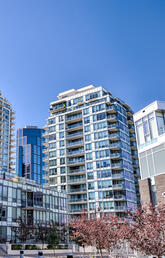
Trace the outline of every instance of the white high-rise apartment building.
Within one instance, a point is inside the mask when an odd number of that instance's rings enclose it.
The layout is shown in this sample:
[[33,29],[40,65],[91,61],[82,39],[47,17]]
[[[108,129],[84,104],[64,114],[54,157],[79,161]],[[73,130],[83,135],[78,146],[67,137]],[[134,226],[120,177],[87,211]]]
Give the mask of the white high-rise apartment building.
[[73,89],[59,94],[58,99],[50,104],[50,114],[45,128],[46,148],[45,152],[47,156],[45,169],[47,170],[50,188],[60,191],[66,191],[68,194],[69,212],[71,216],[80,214],[82,210],[87,210],[89,214],[98,211],[107,213],[115,213],[120,216],[124,216],[125,211],[129,209],[135,210],[140,201],[138,184],[139,172],[136,142],[133,119],[133,113],[129,106],[106,90],[102,87],[95,87],[91,85],[77,90]]
[[156,203],[158,199],[158,201],[165,201],[165,102],[161,101],[155,101],[138,112],[134,114],[134,118],[136,130],[137,141],[139,158],[141,178],[140,185],[141,194],[141,198],[143,202],[150,202]]
[[12,156],[16,153],[12,150],[15,148],[14,129],[14,121],[15,119],[13,110],[11,105],[6,98],[2,96],[1,91],[0,93],[0,170],[4,172],[14,172],[15,166],[14,159],[15,161],[15,156]]

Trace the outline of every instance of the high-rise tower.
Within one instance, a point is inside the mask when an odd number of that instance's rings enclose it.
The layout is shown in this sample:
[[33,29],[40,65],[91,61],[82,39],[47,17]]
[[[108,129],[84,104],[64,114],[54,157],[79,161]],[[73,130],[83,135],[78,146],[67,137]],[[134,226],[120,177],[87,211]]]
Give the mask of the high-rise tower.
[[14,164],[15,155],[14,157],[15,152],[14,150],[15,146],[14,131],[14,121],[15,119],[14,114],[15,114],[12,108],[12,106],[5,97],[3,97],[1,91],[0,93],[0,170],[3,172],[14,172],[15,168],[15,162]]
[[43,174],[43,129],[38,128],[35,126],[27,126],[24,128],[18,129],[17,134],[17,172],[18,176],[24,177],[28,179],[34,180],[35,182],[39,184],[43,184],[44,183]]
[[47,148],[46,152],[48,156],[46,169],[48,174],[49,182],[51,188],[61,191],[66,191],[68,195],[69,211],[70,215],[79,215],[84,209],[91,213],[98,211],[106,213],[115,213],[122,217],[127,209],[135,209],[139,203],[139,189],[138,185],[139,171],[136,142],[133,118],[133,113],[129,106],[106,90],[102,87],[94,87],[93,85],[76,90],[73,89],[59,94],[57,101],[50,103],[50,115],[47,122],[45,137],[48,140],[45,144]]

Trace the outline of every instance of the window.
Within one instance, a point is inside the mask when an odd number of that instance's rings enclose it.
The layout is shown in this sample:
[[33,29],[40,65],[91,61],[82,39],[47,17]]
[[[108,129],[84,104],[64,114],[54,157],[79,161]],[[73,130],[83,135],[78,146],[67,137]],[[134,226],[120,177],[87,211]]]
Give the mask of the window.
[[64,156],[65,154],[65,149],[60,149],[60,156]]
[[95,140],[105,138],[109,137],[108,136],[108,131],[100,131],[102,132],[98,132],[94,133],[94,138]]
[[61,183],[66,183],[66,177],[65,176],[61,176]]
[[77,104],[78,103],[83,102],[83,96],[73,99],[73,104]]
[[104,160],[98,161],[96,163],[96,167],[99,168],[109,167],[110,165],[110,159],[106,159],[108,160]]
[[88,188],[89,190],[93,190],[94,188],[94,182],[88,182]]
[[95,200],[95,192],[89,192],[88,195],[89,200]]
[[85,147],[86,151],[88,151],[92,149],[92,144],[90,143],[88,144],[86,144]]
[[162,134],[165,133],[165,117],[163,113],[156,113],[157,120],[158,132],[160,136]]
[[56,151],[50,151],[49,154],[49,158],[56,157]]
[[62,124],[59,124],[59,130],[63,130],[64,128],[64,123],[60,123]]
[[49,135],[49,141],[57,140],[56,139],[56,134],[53,134]]
[[93,169],[93,162],[88,162],[86,163],[87,167],[87,170],[89,170]]
[[95,113],[93,112],[98,112],[104,110],[105,110],[106,106],[104,103],[102,104],[100,104],[92,107],[92,112]]
[[48,128],[48,131],[49,133],[57,131],[56,130],[56,126],[52,126]]
[[59,132],[59,136],[60,140],[62,138],[64,138],[64,132]]
[[88,125],[84,127],[84,131],[86,132],[90,132],[90,126]]
[[89,210],[95,210],[95,202],[90,202],[89,205]]
[[50,177],[52,175],[57,175],[57,168],[52,168],[54,169],[49,169],[49,173]]
[[111,171],[109,170],[100,170],[98,171],[97,172],[97,178],[102,178],[111,177]]
[[106,113],[104,112],[105,113],[100,113],[96,115],[93,115],[93,122],[105,119],[106,117]]
[[104,148],[109,146],[109,141],[107,140],[102,140],[104,141],[99,141],[95,142],[95,149]]
[[84,119],[84,124],[86,124],[90,123],[90,116],[86,117]]
[[64,140],[60,140],[59,142],[59,146],[62,147],[64,146]]
[[110,152],[107,148],[107,150],[96,151],[95,153],[96,159],[98,159],[110,156]]
[[65,167],[60,167],[60,174],[64,174],[65,172]]
[[83,114],[86,115],[90,114],[89,113],[89,108],[87,108],[83,110]]
[[92,135],[89,134],[85,135],[85,141],[88,142],[86,141],[91,141],[91,136]]
[[60,165],[66,164],[65,163],[65,158],[60,158]]
[[62,115],[60,116],[59,117],[59,122],[65,121],[64,120],[64,116]]
[[87,95],[86,96],[86,101],[88,101],[88,100],[100,97],[100,91],[96,92],[94,92]]
[[96,182],[98,183],[98,189],[107,188],[111,188],[112,186],[112,180],[104,180]]
[[107,128],[107,123],[105,120],[104,122],[101,122],[94,124],[93,123],[94,131],[102,129]]
[[6,221],[7,219],[7,207],[0,207],[0,221]]
[[92,152],[88,153],[86,153],[86,160],[92,160]]
[[53,149],[56,148],[56,142],[52,142],[54,143],[49,143],[49,149]]
[[54,160],[50,160],[49,163],[50,168],[52,166],[57,166],[57,160],[55,158]]
[[56,123],[56,118],[50,118],[52,119],[48,119],[48,125]]
[[89,180],[94,179],[94,176],[93,172],[88,172],[88,174],[87,175]]

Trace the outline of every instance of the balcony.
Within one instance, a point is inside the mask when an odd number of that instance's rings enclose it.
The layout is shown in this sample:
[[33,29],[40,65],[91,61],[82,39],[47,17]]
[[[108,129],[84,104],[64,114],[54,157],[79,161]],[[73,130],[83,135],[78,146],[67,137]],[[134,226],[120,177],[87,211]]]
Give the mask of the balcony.
[[117,206],[116,205],[115,210],[120,211],[122,212],[127,210],[128,209],[124,206]]
[[129,117],[128,119],[128,123],[129,125],[133,125],[134,123],[134,122],[132,117]]
[[115,142],[117,143],[111,143],[110,145],[110,149],[113,150],[117,150],[121,149],[121,143],[119,142]]
[[81,150],[72,151],[68,151],[67,154],[68,157],[75,156],[79,155],[78,156],[82,155],[80,156],[84,155],[84,149],[79,149]]
[[117,153],[112,153],[110,154],[110,158],[113,160],[122,159],[122,156],[120,152],[115,152]]
[[86,193],[87,189],[85,188],[78,188],[76,189],[70,189],[68,192],[68,194],[72,194],[75,193],[73,194],[82,193]]
[[83,134],[83,131],[78,131],[80,132],[75,132],[71,134],[67,134],[66,138],[69,139],[75,139],[82,138]]
[[84,174],[85,172],[85,167],[84,167],[80,169],[69,170],[68,173],[69,176],[71,173],[71,175],[78,174]]
[[116,141],[120,139],[120,134],[118,133],[113,133],[109,134],[109,139],[112,141]]
[[72,166],[77,165],[84,164],[85,163],[85,159],[83,158],[78,158],[80,159],[70,160],[68,161],[68,165]]
[[108,124],[108,130],[111,132],[118,132],[119,131],[119,127],[118,123],[113,123],[115,124]]
[[117,116],[115,115],[108,115],[107,118],[108,122],[112,123],[117,122]]
[[72,131],[76,130],[81,129],[83,128],[83,124],[81,123],[77,123],[69,125],[66,127],[67,132],[68,131]]
[[80,199],[73,199],[69,200],[69,204],[71,204],[74,203],[72,204],[77,203],[86,203],[87,202],[87,198],[82,198]]
[[123,163],[121,162],[117,162],[115,163],[111,163],[111,168],[117,170],[123,169]]
[[67,143],[67,147],[74,147],[83,146],[84,144],[83,140],[79,141],[76,141]]
[[66,121],[67,123],[75,121],[81,121],[82,119],[82,114],[78,114],[76,115],[70,116],[66,118]]
[[111,106],[107,106],[107,110],[106,108],[107,113],[114,114],[118,113],[117,112],[117,110],[115,106],[113,105]]
[[135,134],[130,134],[130,140],[132,141],[136,141],[136,137]]
[[114,195],[114,199],[117,200],[126,200],[126,196],[122,195]]
[[115,179],[120,179],[124,178],[124,177],[123,173],[115,173],[117,174],[112,174],[112,178]]
[[133,167],[138,168],[139,167],[139,163],[138,160],[135,160],[132,162],[133,166]]
[[82,184],[83,182],[83,185],[86,181],[86,177],[82,178],[78,178],[70,179],[68,180],[68,184]]
[[137,146],[136,142],[131,142],[131,146],[130,144],[131,148],[131,150],[137,150]]
[[129,127],[128,128],[130,133],[134,133],[135,131],[135,129],[133,125],[129,125]]
[[125,189],[125,186],[122,184],[113,184],[113,189]]

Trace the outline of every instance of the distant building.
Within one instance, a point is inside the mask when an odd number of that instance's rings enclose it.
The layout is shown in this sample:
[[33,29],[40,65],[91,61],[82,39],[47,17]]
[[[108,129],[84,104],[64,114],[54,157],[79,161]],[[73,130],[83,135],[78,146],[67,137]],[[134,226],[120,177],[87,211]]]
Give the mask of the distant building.
[[80,215],[83,210],[87,210],[92,217],[96,210],[108,214],[116,214],[123,217],[127,209],[135,209],[139,203],[139,188],[138,184],[139,170],[136,141],[133,118],[133,113],[129,105],[114,96],[108,91],[100,86],[95,88],[93,85],[76,90],[73,89],[59,94],[58,99],[50,103],[50,114],[47,125],[45,128],[46,132],[45,137],[48,157],[47,158],[47,166],[46,168],[48,175],[50,187],[59,191],[63,191],[68,193],[69,212],[70,216]]
[[158,202],[165,202],[165,102],[161,101],[155,101],[138,112],[134,114],[134,119],[135,123],[138,148],[141,178],[140,185],[141,199],[143,203],[148,202],[152,202],[155,204]]
[[33,181],[21,178],[10,178],[10,174],[8,172],[6,175],[6,180],[0,173],[0,242],[12,241],[14,242],[18,241],[17,236],[14,229],[19,228],[18,219],[21,217],[24,222],[28,225],[36,225],[37,223],[41,223],[46,226],[49,222],[53,221],[60,225],[63,225],[67,223],[67,209],[66,196],[64,193],[60,193],[53,191],[47,189],[40,186]]
[[14,115],[15,114],[12,108],[12,106],[5,97],[3,97],[1,91],[0,93],[0,171],[7,172],[14,172],[15,170],[15,165],[14,161],[15,159],[15,146],[14,123],[15,118]]
[[18,129],[17,132],[17,139],[16,160],[17,163],[16,166],[18,176],[33,180],[37,183],[39,184],[43,184],[44,182],[43,159],[43,129],[40,129],[34,126],[27,126],[24,128]]

